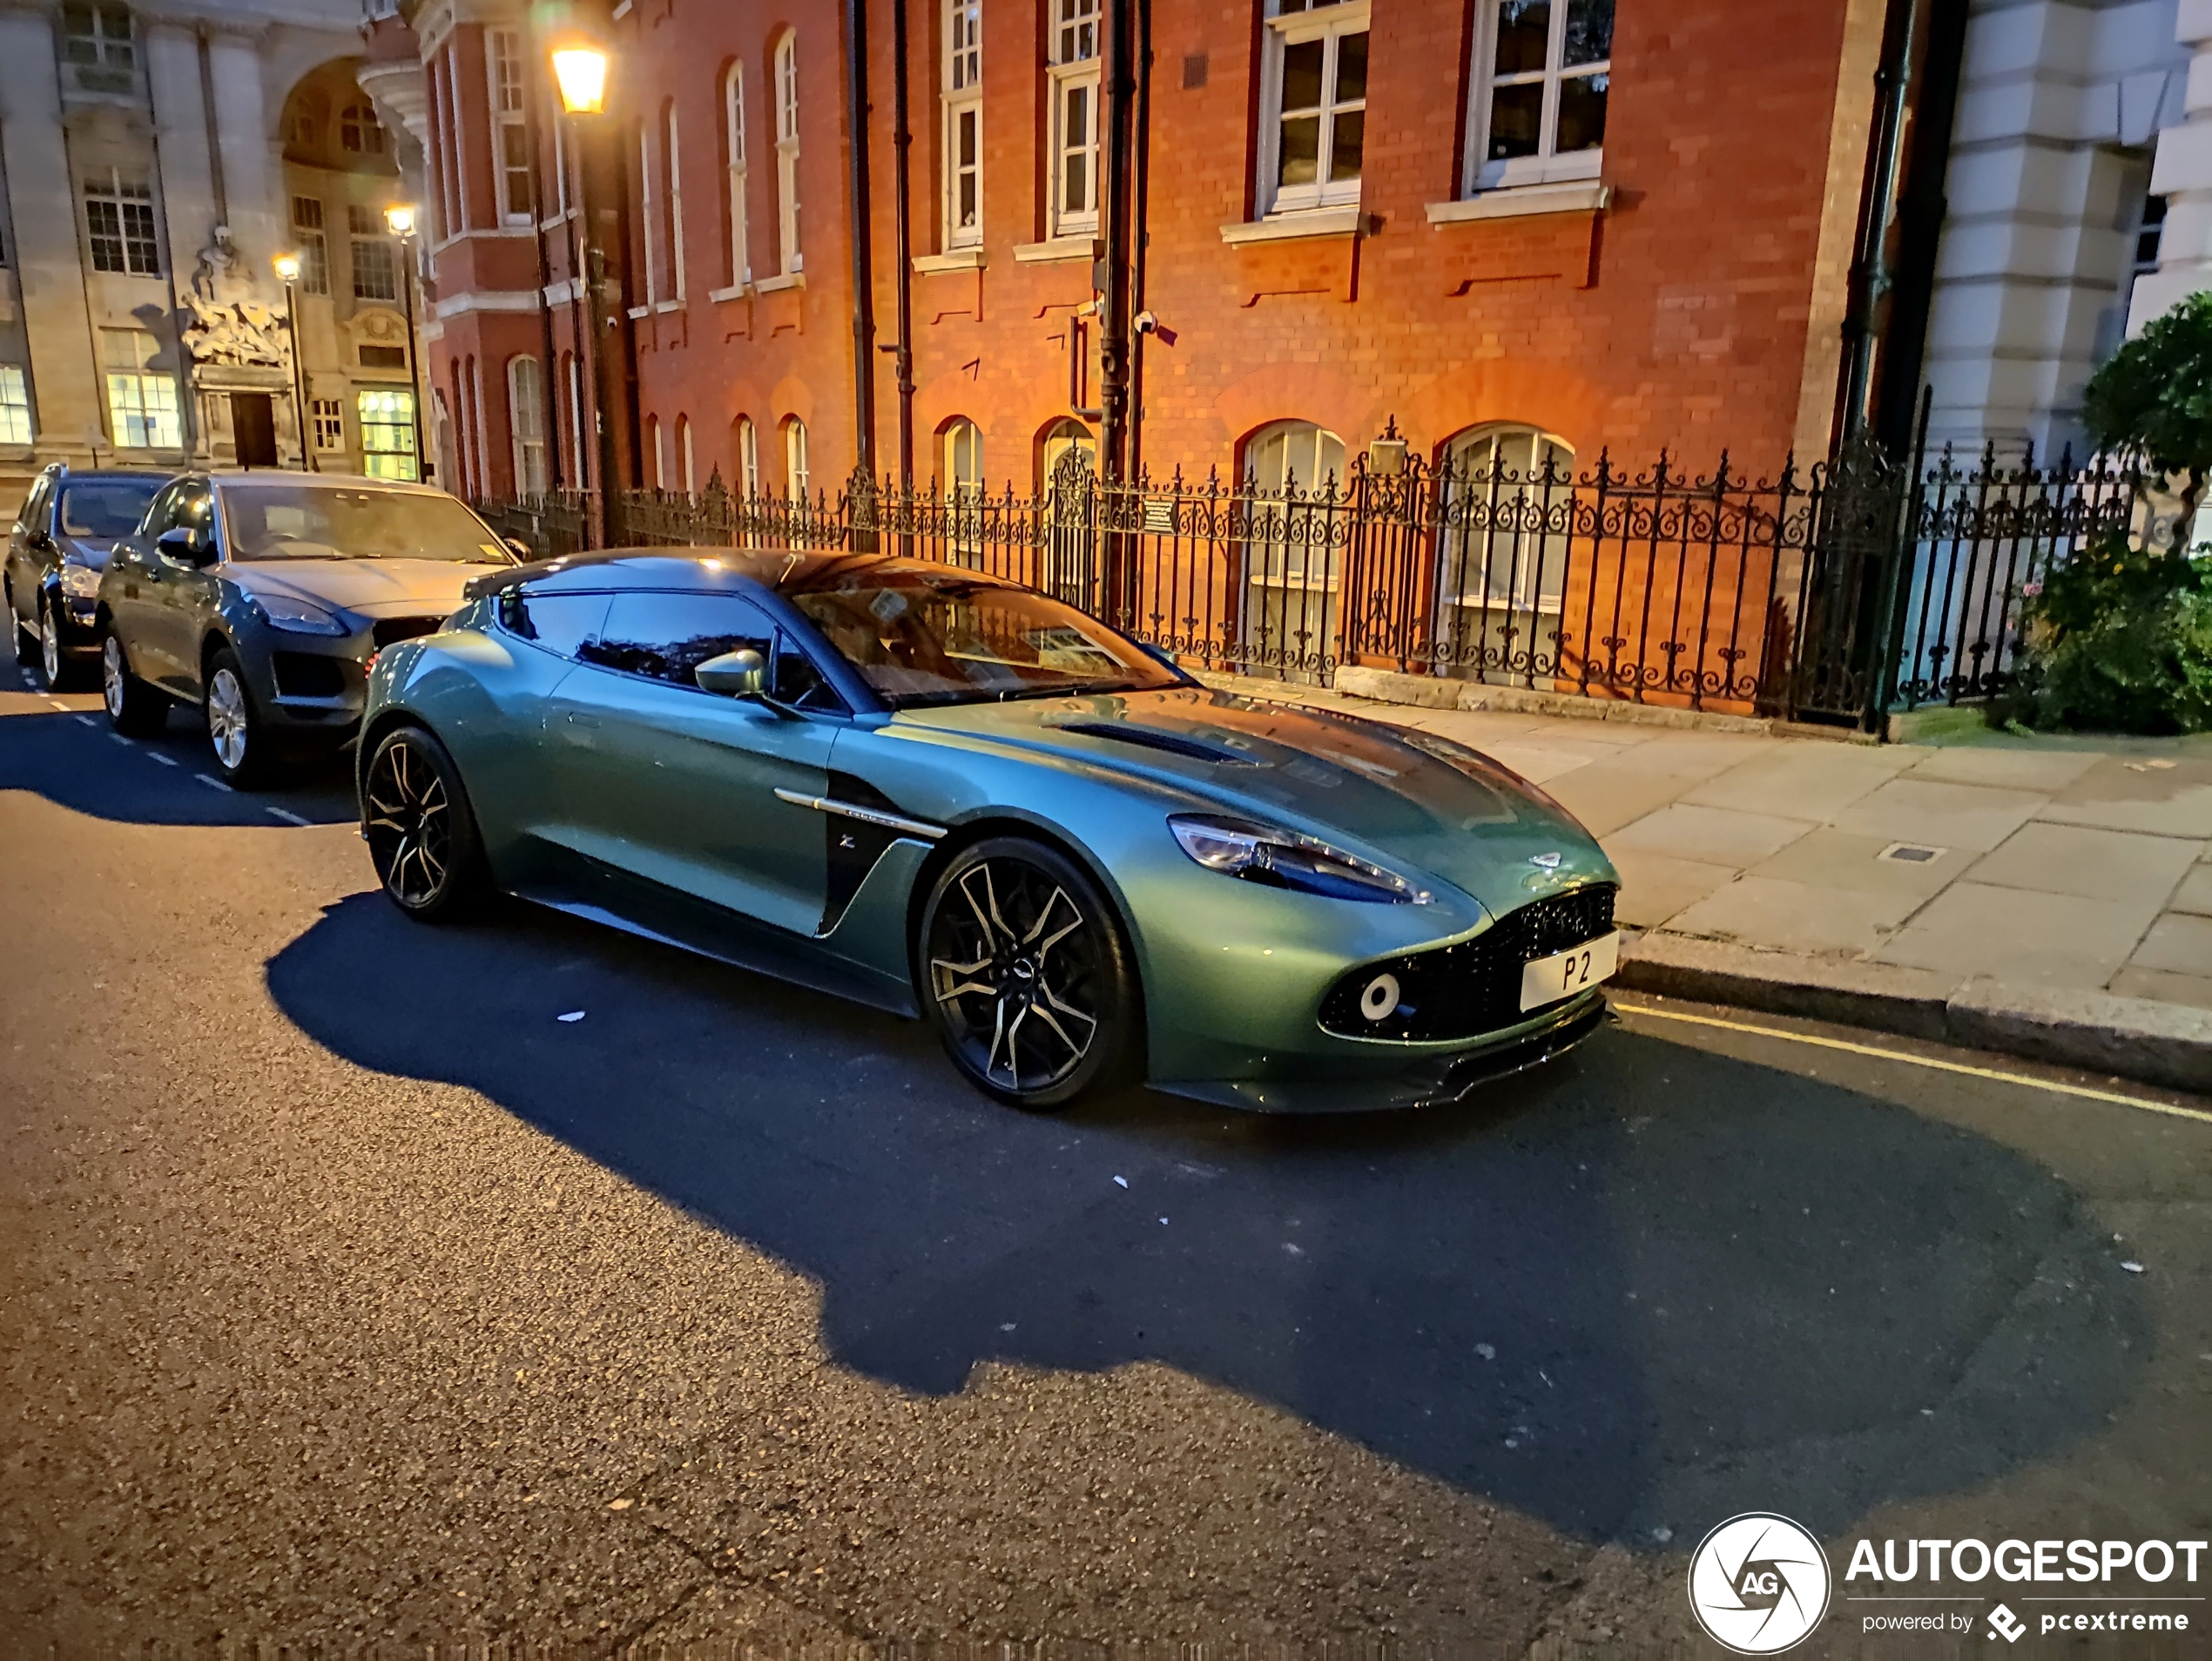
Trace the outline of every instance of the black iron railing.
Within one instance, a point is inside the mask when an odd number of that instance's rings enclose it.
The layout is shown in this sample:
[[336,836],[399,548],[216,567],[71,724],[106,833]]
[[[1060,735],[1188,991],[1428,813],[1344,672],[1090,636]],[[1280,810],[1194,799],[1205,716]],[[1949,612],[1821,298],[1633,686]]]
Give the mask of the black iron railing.
[[[700,494],[628,490],[608,504],[609,544],[869,549],[962,566],[1048,591],[1200,667],[1324,683],[1350,664],[1542,691],[1871,726],[1889,706],[1986,695],[2011,672],[2021,585],[2107,523],[2126,523],[2128,490],[2116,470],[2054,468],[1897,464],[1872,445],[1851,445],[1808,469],[1788,461],[1770,477],[1740,472],[1724,454],[1710,473],[1688,472],[1665,453],[1648,469],[1622,469],[1607,453],[1576,470],[1554,449],[1524,469],[1486,454],[1430,464],[1382,442],[1339,477],[1265,487],[1251,477],[1102,482],[1083,450],[1069,451],[1035,493],[924,486],[909,492],[857,476],[831,493],[729,492],[718,473]],[[594,517],[585,496],[479,505],[502,530],[550,555],[579,547]]]

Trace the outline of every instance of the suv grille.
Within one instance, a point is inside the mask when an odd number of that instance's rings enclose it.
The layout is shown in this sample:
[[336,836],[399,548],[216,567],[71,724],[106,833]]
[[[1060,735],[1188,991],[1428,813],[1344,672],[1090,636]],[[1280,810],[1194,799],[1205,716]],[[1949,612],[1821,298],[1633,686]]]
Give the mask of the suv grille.
[[[1489,931],[1468,942],[1363,966],[1341,978],[1323,998],[1319,1022],[1325,1030],[1347,1036],[1406,1040],[1445,1040],[1474,1036],[1521,1023],[1521,970],[1526,963],[1612,932],[1616,888],[1611,884],[1594,884],[1522,907],[1499,918]],[[1399,1008],[1379,1021],[1370,1021],[1360,1012],[1360,994],[1376,976],[1386,972],[1397,977],[1401,989]]]
[[444,628],[447,619],[444,616],[395,618],[376,620],[372,626],[372,637],[375,646],[379,649],[408,639],[436,632]]

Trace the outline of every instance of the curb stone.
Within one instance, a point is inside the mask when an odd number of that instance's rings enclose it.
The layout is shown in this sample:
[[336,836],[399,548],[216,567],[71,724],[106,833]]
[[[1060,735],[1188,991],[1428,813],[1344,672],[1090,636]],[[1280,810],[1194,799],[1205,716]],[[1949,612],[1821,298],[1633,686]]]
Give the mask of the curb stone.
[[1850,1025],[2045,1062],[2185,1091],[2212,1094],[2212,1011],[2088,989],[2027,988],[1979,976],[1962,982],[1932,971],[1863,962],[1818,959],[1678,935],[1647,932],[1627,940],[1616,983],[1624,989]]

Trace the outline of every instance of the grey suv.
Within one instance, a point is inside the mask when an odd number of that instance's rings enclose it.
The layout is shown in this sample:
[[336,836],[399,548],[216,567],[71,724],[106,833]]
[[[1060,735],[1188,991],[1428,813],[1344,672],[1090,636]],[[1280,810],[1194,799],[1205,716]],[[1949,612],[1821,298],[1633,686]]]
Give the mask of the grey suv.
[[57,463],[42,470],[31,486],[10,535],[0,589],[3,589],[19,662],[37,663],[50,688],[59,691],[89,677],[99,649],[95,621],[99,580],[115,542],[135,531],[151,499],[172,475],[157,471],[73,469]]
[[353,733],[362,711],[368,664],[383,645],[438,631],[461,604],[469,580],[517,564],[517,554],[458,500],[434,488],[364,477],[257,470],[182,476],[160,491],[135,533],[118,543],[98,590],[103,691],[111,721],[125,733],[158,729],[172,701],[203,705],[216,761],[226,778],[239,785],[266,780],[289,753],[334,749]]

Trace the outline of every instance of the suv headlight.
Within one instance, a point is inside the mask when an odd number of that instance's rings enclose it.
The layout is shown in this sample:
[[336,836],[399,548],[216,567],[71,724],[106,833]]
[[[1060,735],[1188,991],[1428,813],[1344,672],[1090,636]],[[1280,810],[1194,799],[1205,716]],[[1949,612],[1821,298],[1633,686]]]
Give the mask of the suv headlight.
[[1308,836],[1229,818],[1199,814],[1177,814],[1169,818],[1170,829],[1189,858],[1211,870],[1264,885],[1336,898],[1383,903],[1430,903],[1433,896],[1399,875],[1359,857]]
[[270,593],[252,595],[248,601],[259,616],[274,628],[284,631],[334,637],[347,634],[350,630],[332,613],[307,601],[284,594]]
[[71,599],[89,602],[97,598],[102,575],[101,571],[83,564],[64,564],[60,570],[59,583],[64,595]]

